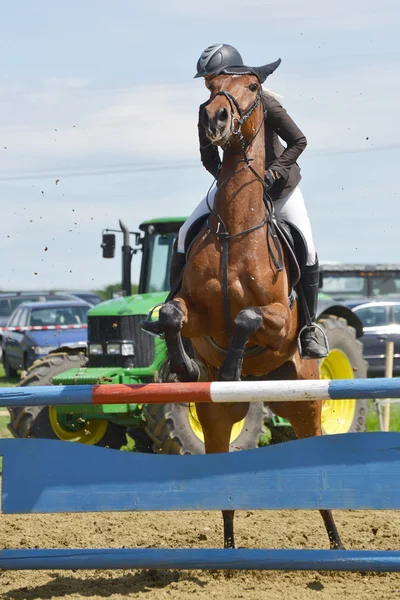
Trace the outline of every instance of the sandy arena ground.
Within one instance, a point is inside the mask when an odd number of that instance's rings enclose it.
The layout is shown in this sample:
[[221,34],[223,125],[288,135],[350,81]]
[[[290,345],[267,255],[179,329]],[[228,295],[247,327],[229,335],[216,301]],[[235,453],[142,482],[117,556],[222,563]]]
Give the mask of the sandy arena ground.
[[[0,600],[101,599],[134,598],[195,600],[277,599],[294,600],[319,599],[400,599],[400,574],[366,574],[344,573],[333,574],[313,572],[263,572],[133,571],[18,571],[0,572]],[[222,518],[219,513],[118,513],[112,514],[9,516],[0,515],[0,547],[30,548],[35,547],[124,547],[147,546],[182,547],[222,547]],[[236,537],[238,546],[254,547],[327,548],[327,537],[319,514],[300,511],[265,512],[241,511],[236,514]],[[363,549],[400,549],[400,513],[394,512],[339,512],[334,513],[346,548]]]

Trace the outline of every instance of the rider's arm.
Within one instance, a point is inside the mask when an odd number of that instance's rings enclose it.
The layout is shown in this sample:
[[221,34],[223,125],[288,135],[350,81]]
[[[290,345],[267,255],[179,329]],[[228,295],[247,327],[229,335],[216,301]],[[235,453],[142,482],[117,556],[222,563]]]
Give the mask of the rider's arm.
[[221,164],[221,162],[217,147],[210,142],[206,135],[204,127],[202,124],[202,113],[204,106],[204,104],[200,106],[199,112],[198,129],[199,141],[200,149],[201,161],[204,167],[216,178]]
[[290,168],[297,160],[306,147],[307,143],[306,138],[302,132],[297,126],[285,110],[276,99],[271,97],[269,100],[267,110],[267,122],[271,129],[275,131],[280,138],[286,142],[286,148],[282,154],[269,166],[269,170],[276,172],[284,178],[288,177]]

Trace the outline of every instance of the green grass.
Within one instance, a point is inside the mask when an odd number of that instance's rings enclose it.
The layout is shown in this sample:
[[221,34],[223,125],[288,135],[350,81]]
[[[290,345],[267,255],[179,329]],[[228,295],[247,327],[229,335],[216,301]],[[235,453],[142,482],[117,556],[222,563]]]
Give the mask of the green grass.
[[16,386],[19,382],[20,378],[19,377],[9,378],[6,377],[3,365],[4,364],[0,363],[0,387],[12,387]]
[[[0,438],[8,438],[13,437],[8,430],[7,427],[9,420],[8,412],[6,408],[0,408]],[[0,363],[0,387],[12,387],[16,386],[19,382],[19,377],[13,378],[8,378],[6,377],[2,363]],[[0,474],[2,471],[2,459],[0,456]]]
[[12,437],[10,433],[7,428],[7,424],[9,423],[9,417],[8,415],[6,416],[0,416],[0,438]]
[[[7,428],[7,425],[9,421],[9,417],[8,412],[6,408],[0,408],[0,438],[12,437]],[[12,387],[16,386],[19,382],[19,377],[13,378],[8,378],[6,377],[2,363],[0,363],[0,387]]]
[[[390,417],[390,431],[400,431],[400,404],[395,404],[391,406]],[[367,421],[367,431],[379,431],[379,424],[378,417],[373,405],[373,401],[370,401],[370,410],[368,414]]]

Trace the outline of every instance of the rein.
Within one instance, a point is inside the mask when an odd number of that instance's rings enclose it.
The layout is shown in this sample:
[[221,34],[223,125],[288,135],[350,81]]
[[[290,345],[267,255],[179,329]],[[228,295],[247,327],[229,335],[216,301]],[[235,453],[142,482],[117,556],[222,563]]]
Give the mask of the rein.
[[[247,167],[263,185],[263,199],[265,207],[265,216],[259,224],[240,232],[233,234],[229,234],[225,222],[216,210],[209,205],[209,194],[217,179],[215,179],[208,191],[206,199],[208,209],[212,215],[216,217],[218,224],[216,230],[211,226],[209,216],[207,222],[208,229],[221,241],[222,247],[221,261],[222,271],[222,286],[224,305],[224,314],[225,326],[228,337],[232,338],[230,303],[229,298],[228,274],[229,240],[240,236],[249,234],[267,225],[267,242],[269,254],[276,269],[279,273],[283,268],[283,258],[273,218],[274,211],[273,202],[267,191],[265,181],[250,164],[253,159],[248,158],[246,150],[253,142],[258,135],[262,127],[267,112],[264,106],[264,114],[260,125],[252,138],[246,143],[241,130],[243,125],[262,101],[260,89],[256,98],[248,108],[242,111],[235,97],[225,91],[219,91],[209,99],[209,104],[217,95],[222,95],[228,100],[231,111],[231,134],[238,136],[242,157],[241,162],[245,163],[244,167],[224,180],[220,187],[226,184],[229,180]],[[276,258],[272,245],[272,241],[278,256]],[[235,117],[235,107],[239,117]],[[236,129],[234,124],[237,123]]]

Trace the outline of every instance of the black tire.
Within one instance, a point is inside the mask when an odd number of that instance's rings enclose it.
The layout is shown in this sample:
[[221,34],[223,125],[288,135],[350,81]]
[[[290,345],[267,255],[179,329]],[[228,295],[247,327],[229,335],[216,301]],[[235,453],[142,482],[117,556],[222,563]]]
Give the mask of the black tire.
[[6,377],[10,378],[14,378],[17,377],[17,370],[12,367],[11,366],[5,352],[3,352],[2,360],[6,376]]
[[[334,350],[338,350],[346,356],[352,368],[354,378],[366,378],[368,365],[363,356],[363,345],[356,337],[356,331],[352,326],[348,325],[347,321],[343,318],[332,315],[325,315],[318,319],[318,324],[324,329],[329,343],[330,352]],[[345,433],[366,431],[366,421],[369,409],[368,400],[360,399],[355,401],[356,405],[354,416],[348,428]],[[271,431],[271,443],[277,443],[296,439],[293,429],[289,426],[285,426],[275,427],[271,422],[268,425]],[[324,369],[323,361],[320,361],[320,369]],[[332,370],[331,378],[335,379],[334,374]]]
[[144,427],[128,427],[127,432],[128,436],[132,438],[135,444],[134,452],[150,453],[154,453],[153,444],[151,439],[147,434]]
[[[197,436],[192,427],[193,410],[187,403],[181,404],[166,404],[160,405],[154,404],[144,405],[143,409],[146,420],[145,432],[152,441],[154,452],[168,454],[205,454],[204,442]],[[233,451],[249,449],[257,447],[260,440],[266,432],[265,421],[271,411],[261,403],[250,403],[243,427],[237,437],[232,442],[229,450]],[[154,379],[158,382],[177,382],[177,377],[171,374],[168,360],[162,366],[159,372],[155,374]],[[189,355],[193,355],[191,344],[189,340],[184,340],[185,348]]]
[[[146,432],[153,442],[153,448],[155,452],[169,454],[204,454],[205,450],[203,441],[196,435],[190,423],[189,416],[190,407],[186,404],[151,404],[143,406],[146,419]],[[267,411],[261,403],[250,403],[243,427],[237,438],[230,444],[230,451],[244,450],[257,447],[259,441],[266,431],[264,423]]]
[[[51,354],[44,358],[35,362],[28,370],[21,381],[19,386],[43,386],[52,385],[52,378],[72,368],[77,368],[86,366],[88,359],[82,352],[69,354],[65,352]],[[8,427],[13,436],[19,438],[32,438],[60,439],[53,429],[49,416],[49,407],[40,407],[8,408],[11,420]],[[104,434],[95,445],[117,449],[126,443],[126,428],[122,426],[109,422]]]

